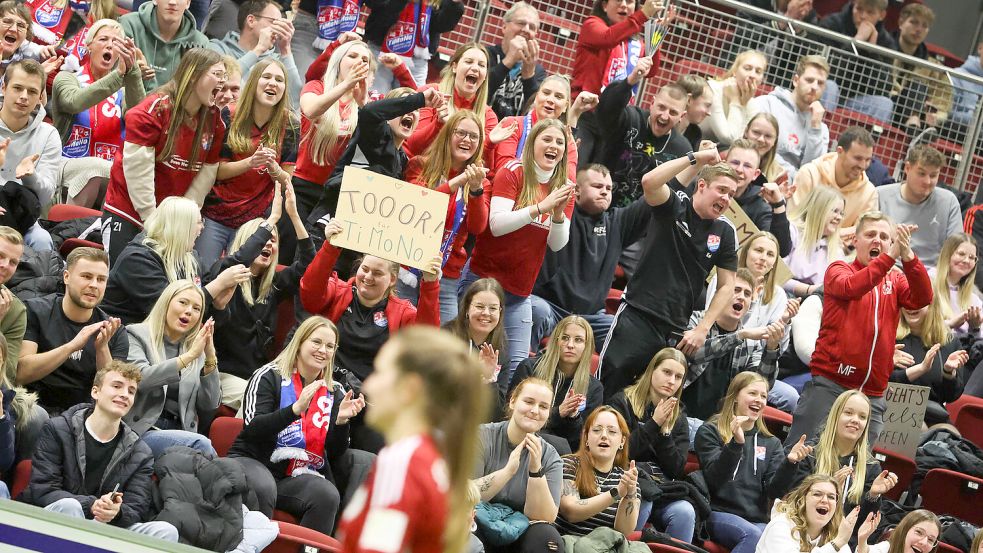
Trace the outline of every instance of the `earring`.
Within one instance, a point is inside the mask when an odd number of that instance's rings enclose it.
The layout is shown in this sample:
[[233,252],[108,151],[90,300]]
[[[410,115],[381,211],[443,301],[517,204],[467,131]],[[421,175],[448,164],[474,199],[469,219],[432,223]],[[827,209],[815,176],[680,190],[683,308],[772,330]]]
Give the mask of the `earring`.
[[624,449],[624,445],[622,444],[623,445],[619,446],[618,451],[620,451]]
[[477,529],[477,525],[475,520],[472,520],[470,528],[470,530],[472,533],[476,531]]

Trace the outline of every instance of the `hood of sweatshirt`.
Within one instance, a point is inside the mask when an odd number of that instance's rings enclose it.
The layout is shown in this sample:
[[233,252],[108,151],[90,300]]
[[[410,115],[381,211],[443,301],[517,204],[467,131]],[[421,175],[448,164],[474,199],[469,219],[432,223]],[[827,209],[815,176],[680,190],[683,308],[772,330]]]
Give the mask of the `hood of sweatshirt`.
[[[827,183],[836,183],[835,174],[835,166],[838,155],[835,151],[825,154],[813,162],[821,178],[821,181]],[[859,178],[838,189],[845,196],[859,192],[865,189],[869,181],[863,172]]]
[[183,20],[175,36],[169,41],[165,40],[161,35],[156,16],[157,5],[152,2],[146,2],[139,7],[138,16],[144,28],[152,34],[154,38],[161,42],[174,43],[178,44],[187,42],[194,38],[196,31],[197,33],[196,20],[189,10],[185,10],[183,16]]
[[[9,138],[11,141],[6,152],[6,161],[0,169],[0,177],[4,182],[11,181],[21,182],[21,179],[16,178],[16,167],[21,160],[30,156],[43,153],[49,140],[57,139],[59,133],[53,126],[43,121],[46,113],[42,106],[31,117],[28,123],[21,130],[13,131],[0,118],[0,139]],[[34,190],[39,194],[39,198],[47,202],[50,196],[46,199],[41,196],[40,191]],[[0,98],[0,106],[4,100]]]
[[742,195],[736,198],[735,199],[742,208],[760,197],[760,192],[763,186],[752,181],[748,186]]
[[239,46],[240,34],[238,31],[229,31],[220,41],[213,39],[210,43],[218,46],[223,52],[236,58],[240,58],[246,54],[247,52]]

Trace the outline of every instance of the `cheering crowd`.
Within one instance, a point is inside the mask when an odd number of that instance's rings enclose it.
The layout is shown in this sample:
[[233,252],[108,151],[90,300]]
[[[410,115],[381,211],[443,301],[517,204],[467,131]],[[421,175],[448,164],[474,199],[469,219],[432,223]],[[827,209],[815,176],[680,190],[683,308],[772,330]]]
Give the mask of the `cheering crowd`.
[[[570,76],[548,73],[540,62],[540,13],[523,0],[508,5],[499,44],[463,43],[430,83],[440,35],[456,28],[466,8],[459,0],[211,0],[61,2],[0,1],[0,172],[7,182],[0,191],[0,499],[12,495],[14,467],[30,460],[30,480],[15,499],[52,511],[217,551],[260,551],[277,537],[279,519],[337,538],[343,552],[476,552],[633,551],[641,540],[701,552],[701,545],[738,553],[929,553],[943,532],[937,513],[912,507],[889,523],[888,497],[900,476],[881,467],[871,448],[883,427],[889,382],[928,387],[923,429],[956,430],[945,406],[964,396],[983,397],[982,302],[976,287],[978,249],[953,191],[938,185],[946,157],[928,144],[909,148],[899,184],[873,178],[875,136],[858,125],[831,136],[827,113],[843,106],[900,127],[964,132],[983,90],[973,82],[939,91],[898,61],[872,65],[890,89],[846,87],[845,56],[795,55],[738,31],[729,65],[716,76],[685,74],[642,102],[640,86],[663,71],[662,53],[645,51],[645,25],[673,26],[677,10],[656,0],[597,0],[580,30]],[[448,195],[439,251],[419,269],[331,244],[346,228],[336,217],[343,174],[351,165]],[[807,0],[748,3],[920,58],[934,14],[921,3],[905,5],[893,34],[883,27],[888,0],[856,0],[820,20]],[[52,203],[90,216],[66,227],[44,219]],[[792,416],[784,441],[765,426],[766,408]],[[750,236],[738,238],[732,206],[754,223]],[[222,448],[208,437],[219,426],[237,431]],[[964,70],[979,73],[979,56],[970,56]],[[983,553],[983,531],[968,551]],[[780,85],[759,95],[766,78]]]

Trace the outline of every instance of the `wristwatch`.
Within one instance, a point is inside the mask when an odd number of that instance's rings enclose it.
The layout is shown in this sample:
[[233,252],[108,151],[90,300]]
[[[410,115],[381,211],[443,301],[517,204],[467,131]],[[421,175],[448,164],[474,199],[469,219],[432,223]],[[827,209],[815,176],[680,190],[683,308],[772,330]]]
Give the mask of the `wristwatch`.
[[778,208],[786,206],[786,201],[787,200],[783,199],[778,202],[774,203],[769,203],[769,206],[773,209],[778,209]]
[[621,497],[620,493],[616,487],[608,489],[610,494],[614,500],[614,501],[618,501],[622,498]]
[[687,157],[689,160],[691,166],[695,166],[697,164],[697,160],[694,152],[691,151],[687,153]]
[[539,478],[544,476],[545,474],[545,470],[541,467],[542,468],[538,471],[534,471],[536,472],[530,471],[528,473],[528,477],[531,478]]
[[272,233],[273,231],[273,225],[271,225],[268,221],[264,220],[258,225],[262,228]]

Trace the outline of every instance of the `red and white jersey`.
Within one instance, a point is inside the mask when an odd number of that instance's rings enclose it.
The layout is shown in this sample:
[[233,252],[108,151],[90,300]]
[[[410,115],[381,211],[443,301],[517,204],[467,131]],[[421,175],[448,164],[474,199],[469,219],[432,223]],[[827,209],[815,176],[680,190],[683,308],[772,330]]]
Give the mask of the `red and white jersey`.
[[345,553],[442,553],[443,537],[448,515],[447,496],[449,476],[445,464],[430,435],[419,435],[403,439],[382,449],[366,481],[357,491],[344,511],[338,534]]

